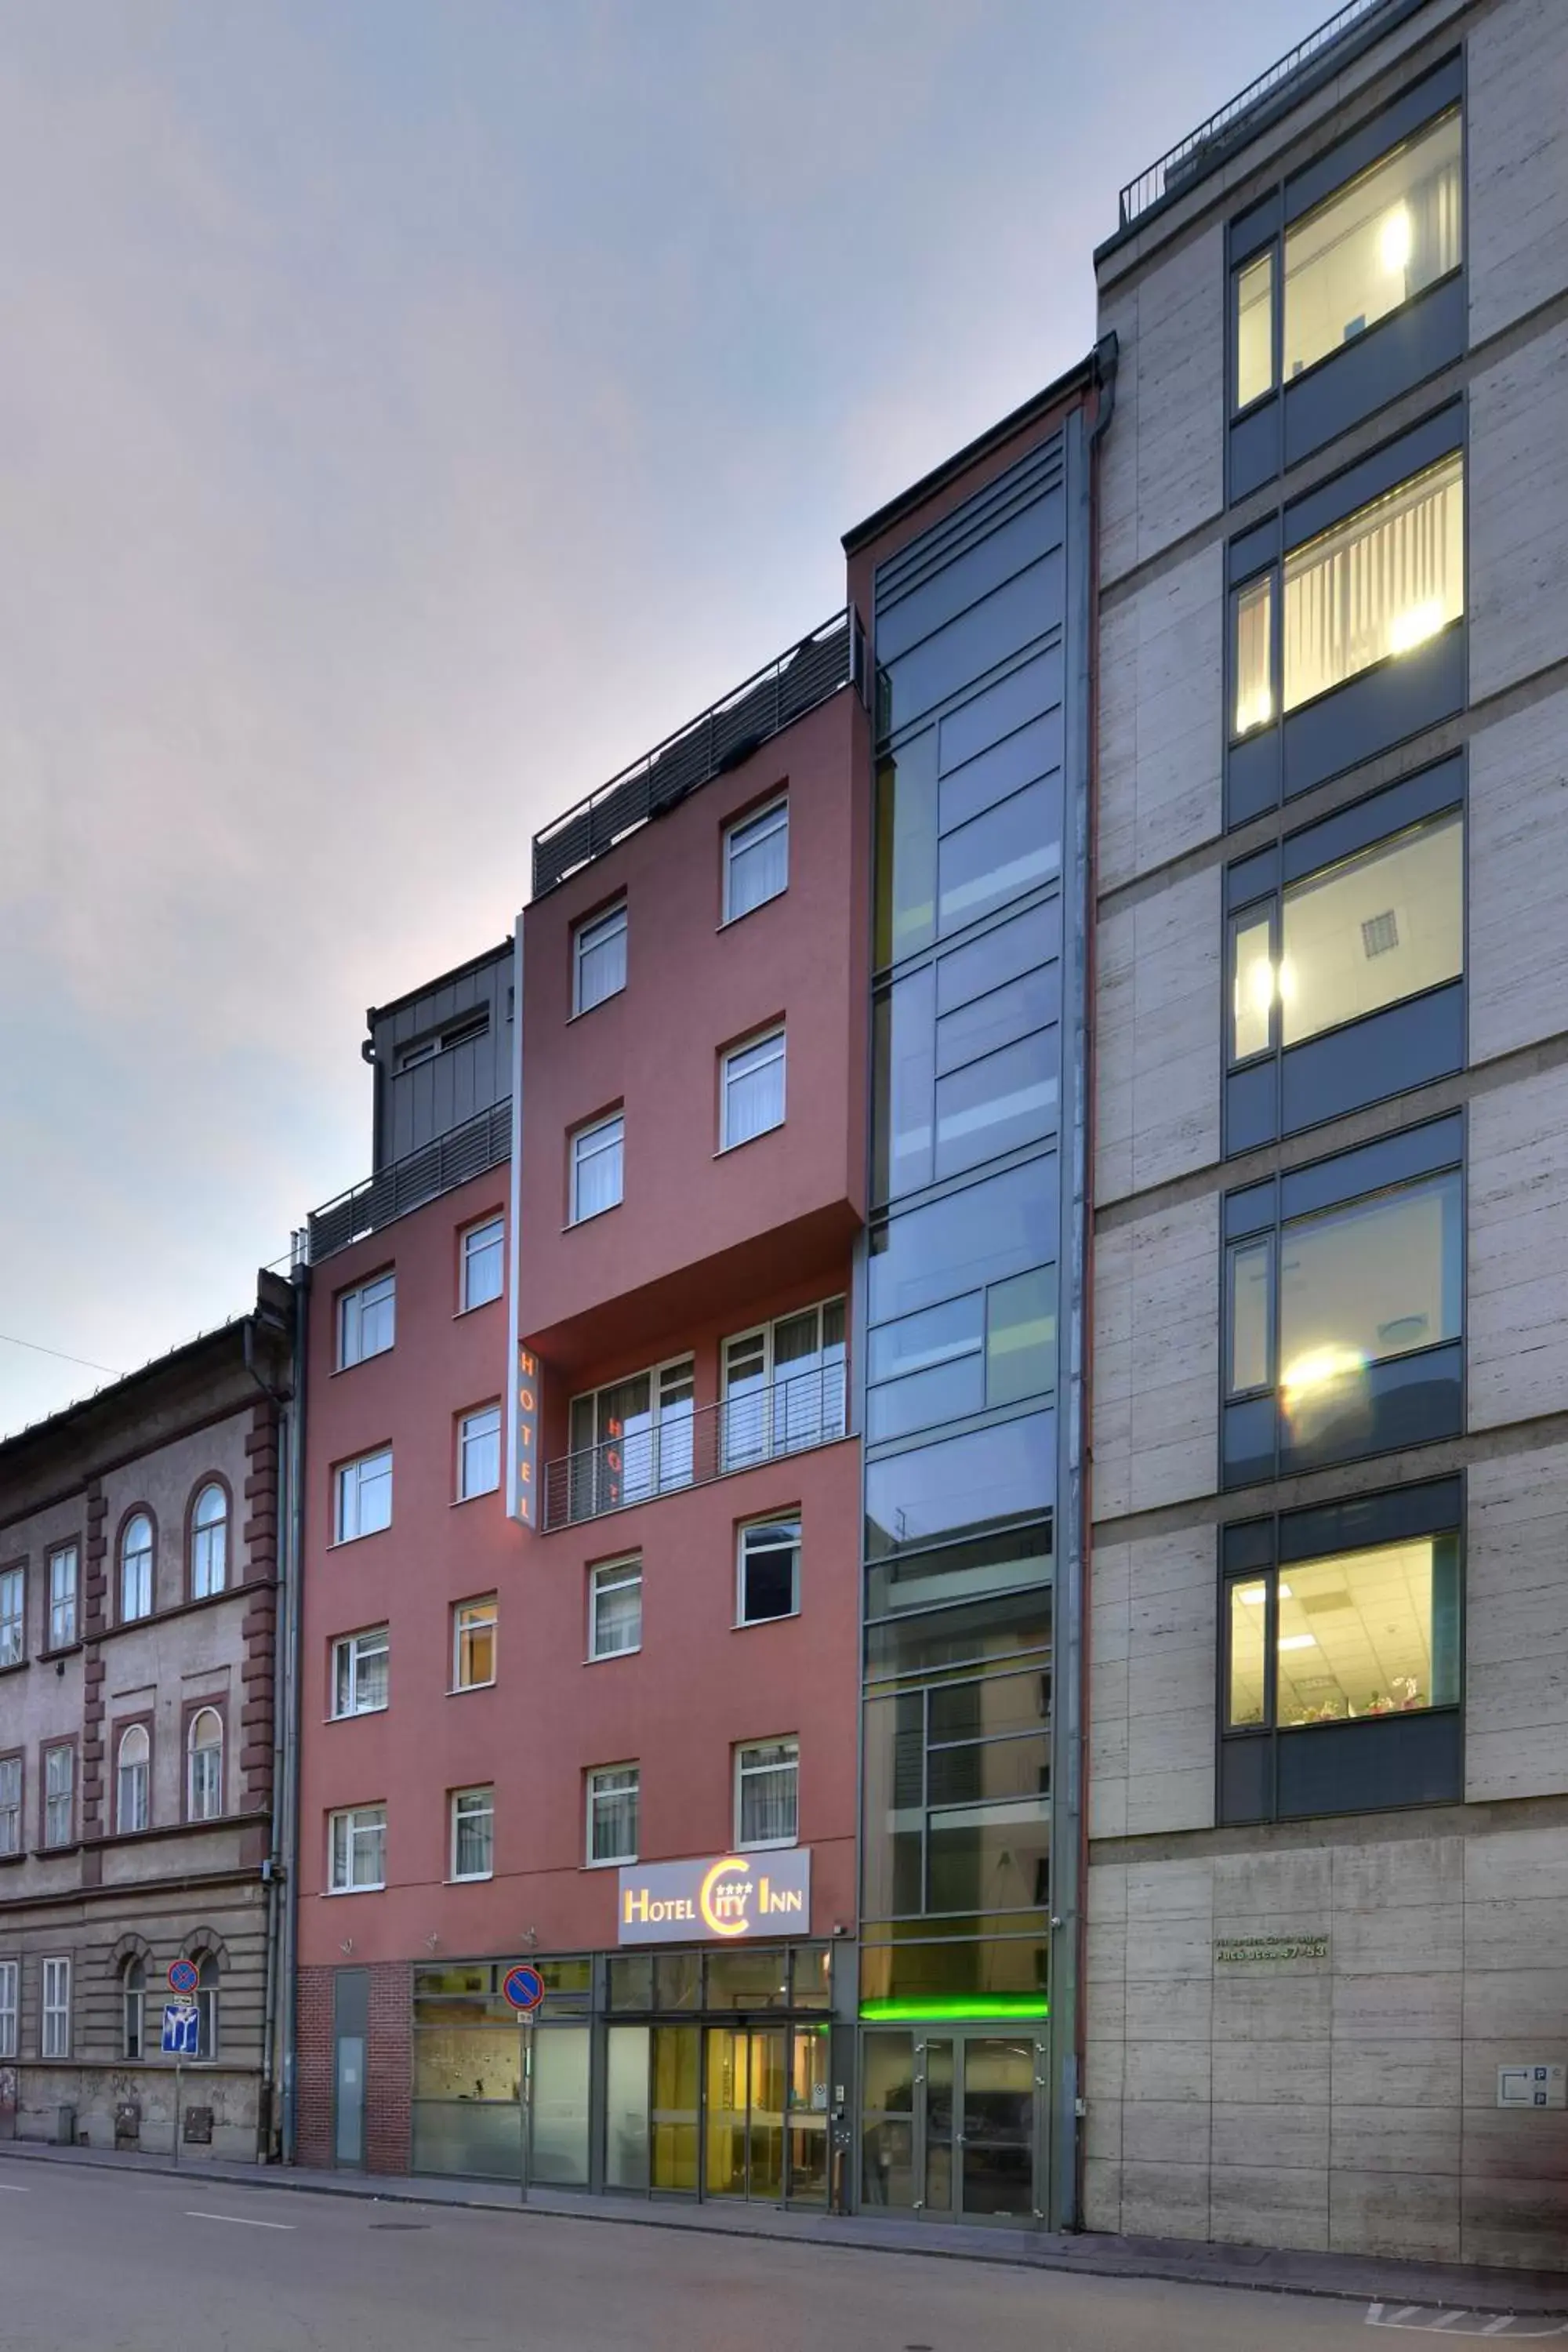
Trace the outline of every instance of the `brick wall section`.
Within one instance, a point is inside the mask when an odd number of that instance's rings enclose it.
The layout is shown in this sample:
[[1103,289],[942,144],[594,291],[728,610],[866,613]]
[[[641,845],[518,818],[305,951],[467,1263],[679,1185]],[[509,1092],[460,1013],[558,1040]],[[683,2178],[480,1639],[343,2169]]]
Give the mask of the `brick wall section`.
[[367,2168],[374,2172],[407,2173],[411,2160],[411,1971],[405,1963],[385,1963],[371,1968],[369,2047],[367,2060]]
[[[406,1963],[376,1963],[369,1969],[369,2029],[366,2064],[366,2164],[370,2172],[406,2174],[411,2162],[411,1971]],[[330,2168],[333,2162],[332,2117],[333,2059],[333,1968],[303,1968],[298,1976],[297,2103],[297,2161],[305,2166]]]
[[329,1968],[300,1968],[297,1979],[296,2125],[297,2160],[303,2165],[327,2168],[332,2162],[331,2099],[332,2081],[332,1990],[334,1971]]
[[240,1727],[243,1810],[260,1812],[268,1810],[273,1795],[275,1685],[279,1480],[279,1413],[271,1400],[259,1400],[253,1408],[251,1428],[246,1439],[247,1470],[245,1487],[246,1585],[257,1587],[247,1599],[243,1622],[244,1649]]

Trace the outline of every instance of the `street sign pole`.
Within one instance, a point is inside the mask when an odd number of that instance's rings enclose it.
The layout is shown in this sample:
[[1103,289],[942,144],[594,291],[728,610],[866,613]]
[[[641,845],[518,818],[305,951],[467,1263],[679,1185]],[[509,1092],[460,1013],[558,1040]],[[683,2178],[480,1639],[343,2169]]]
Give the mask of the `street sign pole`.
[[534,2027],[532,2011],[519,2013],[521,2039],[521,2073],[520,2089],[521,2112],[520,2190],[520,2203],[526,2204],[529,2200],[529,2184],[531,2166]]
[[530,1963],[521,1963],[508,1969],[502,1982],[503,1996],[520,2016],[520,2203],[528,2203],[532,2149],[532,2125],[534,2027],[536,2013],[546,1994],[545,1979],[538,1968]]
[[174,2073],[174,2168],[180,2168],[180,2138],[183,2063],[177,2056]]
[[[195,2001],[200,1980],[198,1965],[188,1958],[180,1958],[171,1964],[167,1972],[168,1986],[188,2019],[193,2012],[199,2017],[199,2008]],[[184,2023],[177,2031],[172,2052],[175,2058],[174,2113],[174,2166],[179,2168],[182,2113],[183,2060],[187,2037]],[[174,2011],[165,2007],[162,2046],[166,2055],[170,2049],[170,2022]]]

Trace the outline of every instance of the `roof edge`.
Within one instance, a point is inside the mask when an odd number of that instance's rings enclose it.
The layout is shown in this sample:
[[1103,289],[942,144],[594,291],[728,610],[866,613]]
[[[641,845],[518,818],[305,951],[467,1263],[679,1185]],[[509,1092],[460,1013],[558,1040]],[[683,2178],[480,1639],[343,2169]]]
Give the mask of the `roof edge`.
[[443,986],[448,985],[490,963],[513,953],[514,943],[510,935],[498,945],[470,957],[457,966],[407,990],[383,1003],[367,1007],[365,1019],[368,1030],[378,1019],[402,1009],[406,1005]]

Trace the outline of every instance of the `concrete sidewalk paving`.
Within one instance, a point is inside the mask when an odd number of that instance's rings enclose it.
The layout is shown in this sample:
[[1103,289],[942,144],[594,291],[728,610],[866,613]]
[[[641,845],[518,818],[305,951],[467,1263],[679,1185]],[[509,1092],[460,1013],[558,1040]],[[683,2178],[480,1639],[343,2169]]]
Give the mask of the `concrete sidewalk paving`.
[[818,2244],[871,2252],[973,2260],[1084,2275],[1143,2279],[1336,2298],[1403,2309],[1411,2306],[1487,2315],[1549,2315],[1568,2321],[1568,2273],[1410,2263],[1357,2255],[1095,2234],[1059,2234],[874,2216],[837,2217],[764,2207],[603,2197],[535,2186],[524,2207],[515,2188],[501,2183],[321,2170],[194,2158],[176,2167],[168,2156],[61,2147],[26,2140],[0,2140],[0,2158],[37,2164],[134,2172],[241,2188],[452,2208]]

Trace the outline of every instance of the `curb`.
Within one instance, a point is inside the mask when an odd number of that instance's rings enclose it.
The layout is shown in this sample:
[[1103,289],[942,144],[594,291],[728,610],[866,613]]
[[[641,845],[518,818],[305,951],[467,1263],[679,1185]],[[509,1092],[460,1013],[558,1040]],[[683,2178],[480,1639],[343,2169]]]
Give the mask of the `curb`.
[[1062,2254],[1029,2251],[999,2233],[995,2248],[944,2244],[934,2232],[931,2242],[887,2244],[858,2234],[829,2240],[730,2221],[721,2223],[684,2219],[678,2224],[626,2204],[584,2210],[465,2197],[437,2197],[407,2185],[366,2189],[339,2186],[329,2172],[306,2179],[259,2166],[254,2175],[224,2173],[154,2161],[125,2162],[106,2153],[83,2152],[64,2159],[23,2153],[17,2143],[0,2142],[0,2158],[10,2157],[55,2170],[89,2169],[185,2181],[205,2180],[217,2187],[321,2196],[367,2205],[387,2202],[438,2211],[481,2212],[503,2217],[665,2229],[707,2237],[879,2255],[975,2262],[1058,2275],[1133,2281],[1363,2304],[1384,2301],[1478,2314],[1568,2320],[1568,2281],[1563,2307],[1552,2309],[1509,2299],[1501,2278],[1481,2285],[1463,2301],[1420,2288],[1415,2281],[1354,2284],[1266,2275],[1250,2267],[1208,2270],[1116,2252]]

